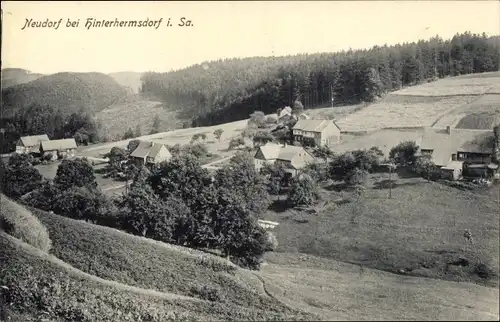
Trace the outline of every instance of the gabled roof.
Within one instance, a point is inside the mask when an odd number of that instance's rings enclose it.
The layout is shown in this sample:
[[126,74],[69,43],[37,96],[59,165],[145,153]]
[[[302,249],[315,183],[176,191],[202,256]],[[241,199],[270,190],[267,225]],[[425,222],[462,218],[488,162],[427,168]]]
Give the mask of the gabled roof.
[[292,161],[292,160],[297,154],[302,153],[309,153],[301,146],[286,145],[280,149],[277,159],[287,161]]
[[291,115],[292,113],[292,108],[289,106],[287,106],[283,108],[280,112],[278,116],[278,118],[280,118],[287,115]]
[[21,137],[20,140],[25,147],[35,146],[39,144],[40,144],[41,141],[49,141],[49,139],[47,135],[45,134],[42,135],[26,136]]
[[44,152],[45,151],[63,150],[70,149],[75,149],[78,147],[74,138],[70,138],[68,139],[53,140],[47,141],[41,141],[41,146]]
[[166,147],[162,144],[157,144],[153,143],[153,145],[148,155],[147,156],[152,158],[156,158],[162,147],[164,147],[168,154],[170,155],[170,153]]
[[155,158],[158,154],[162,146],[162,144],[152,142],[148,141],[140,141],[139,145],[137,147],[130,155],[131,157],[135,157],[145,159],[143,158],[150,157]]
[[491,137],[493,136],[493,130],[451,129],[449,135],[446,130],[427,128],[424,132],[420,146],[420,150],[433,150],[431,160],[438,165],[445,165],[449,162],[451,155],[459,152],[482,153],[492,153]]
[[324,129],[325,129],[329,122],[333,123],[340,131],[340,129],[338,126],[334,121],[330,120],[326,120],[306,119],[299,119],[298,121],[292,129],[296,129],[309,132],[320,132]]
[[[264,145],[260,146],[259,149],[266,160],[272,160],[277,159],[280,153],[281,147],[281,146],[275,143],[269,142]],[[259,152],[258,150],[257,153]]]

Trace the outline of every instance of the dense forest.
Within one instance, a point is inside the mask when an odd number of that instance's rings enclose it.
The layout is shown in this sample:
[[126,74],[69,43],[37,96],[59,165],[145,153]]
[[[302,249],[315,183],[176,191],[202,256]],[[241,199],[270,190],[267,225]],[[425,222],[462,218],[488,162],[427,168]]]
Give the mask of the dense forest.
[[334,53],[309,54],[281,57],[260,57],[220,60],[195,65],[185,69],[167,73],[146,73],[142,79],[142,92],[153,95],[181,111],[185,117],[193,119],[191,126],[214,125],[244,119],[256,110],[271,113],[286,105],[292,106],[294,101],[299,100],[307,108],[325,105],[340,105],[361,102],[371,102],[387,92],[438,78],[499,70],[500,37],[466,33],[455,35],[451,40],[444,40],[437,36],[428,40],[389,46],[376,46],[367,50],[352,50]]

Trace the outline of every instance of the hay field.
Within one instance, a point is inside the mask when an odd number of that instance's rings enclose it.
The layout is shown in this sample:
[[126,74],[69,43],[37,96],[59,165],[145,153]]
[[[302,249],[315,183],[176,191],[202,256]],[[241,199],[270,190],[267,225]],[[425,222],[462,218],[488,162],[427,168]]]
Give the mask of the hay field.
[[389,94],[379,101],[371,104],[364,108],[336,122],[343,131],[369,131],[387,127],[410,127],[433,126],[443,127],[457,124],[459,120],[476,109],[490,109],[499,107],[497,94],[500,94],[500,72],[493,73],[478,74],[441,79],[435,82],[409,87]]
[[365,108],[346,117],[346,118],[336,121],[342,131],[370,131],[388,127],[417,127],[432,126],[436,119],[457,107],[472,102],[476,96],[435,97],[407,96],[399,95],[395,93],[391,93],[380,101],[369,105]]
[[490,93],[500,93],[500,73],[489,73],[488,77],[482,76],[477,76],[483,74],[474,74],[456,77],[452,77],[440,79],[434,82],[424,84],[405,88],[397,92],[398,95],[425,96],[441,96],[464,95],[480,95]]

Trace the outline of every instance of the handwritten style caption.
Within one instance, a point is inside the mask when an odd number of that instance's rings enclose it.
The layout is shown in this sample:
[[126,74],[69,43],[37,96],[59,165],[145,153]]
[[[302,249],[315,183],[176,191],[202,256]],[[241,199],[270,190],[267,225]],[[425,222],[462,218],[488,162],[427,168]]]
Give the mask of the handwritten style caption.
[[148,28],[159,29],[163,22],[165,27],[194,27],[193,21],[185,17],[181,17],[175,22],[171,18],[165,19],[161,18],[157,20],[147,18],[144,20],[121,20],[117,18],[113,20],[92,18],[86,18],[86,20],[80,21],[80,19],[74,20],[68,19],[51,20],[47,18],[46,20],[35,20],[26,18],[25,24],[20,30],[43,28],[58,30],[62,26],[69,28],[84,28],[88,30],[95,28]]

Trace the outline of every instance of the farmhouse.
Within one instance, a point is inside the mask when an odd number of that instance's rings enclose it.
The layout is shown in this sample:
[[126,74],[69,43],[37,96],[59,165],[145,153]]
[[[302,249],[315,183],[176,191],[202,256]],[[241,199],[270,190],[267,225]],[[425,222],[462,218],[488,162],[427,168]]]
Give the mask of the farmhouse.
[[493,149],[493,131],[487,130],[452,129],[448,126],[446,130],[426,129],[424,133],[420,147],[420,155],[428,155],[433,163],[440,168],[443,175],[449,179],[456,180],[461,176],[466,168],[482,168],[494,170],[498,167],[490,163]]
[[286,118],[287,117],[291,117],[292,115],[292,110],[290,106],[287,106],[282,109],[278,110],[277,117],[278,117],[278,121],[280,121]]
[[77,146],[76,141],[72,138],[68,139],[62,139],[58,140],[42,141],[40,147],[40,152],[45,158],[48,154],[52,160],[59,158],[71,157],[75,156]]
[[168,161],[172,156],[170,152],[165,146],[165,145],[148,141],[141,141],[135,150],[130,154],[130,158],[138,165],[150,165],[159,163],[164,161]]
[[293,133],[294,140],[298,141],[305,145],[313,145],[317,146],[328,145],[331,143],[336,143],[340,141],[340,137],[341,133],[340,129],[334,121],[328,120],[300,119],[295,125],[292,129]]
[[255,164],[257,171],[266,164],[281,164],[292,176],[297,174],[300,169],[304,168],[307,164],[315,161],[314,157],[302,147],[298,146],[285,145],[281,145],[273,143],[268,143],[259,148],[254,156]]
[[28,136],[24,136],[19,139],[16,144],[16,153],[22,154],[25,153],[39,153],[40,151],[40,143],[43,141],[49,141],[48,135],[44,134],[42,135]]

